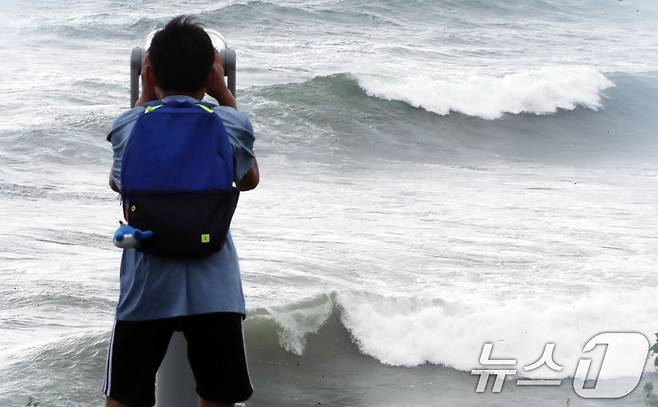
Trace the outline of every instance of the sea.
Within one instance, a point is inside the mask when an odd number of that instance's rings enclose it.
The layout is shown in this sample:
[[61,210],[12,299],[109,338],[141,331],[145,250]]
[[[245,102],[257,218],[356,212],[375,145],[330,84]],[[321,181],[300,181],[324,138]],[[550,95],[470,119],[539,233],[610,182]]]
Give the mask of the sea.
[[[121,217],[120,201],[107,185],[113,152],[106,138],[114,117],[129,108],[129,55],[148,33],[178,14],[193,14],[208,27],[220,31],[237,54],[237,102],[253,121],[262,184],[243,195],[231,228],[239,254],[248,312],[244,331],[254,392],[246,407],[356,406],[360,407],[437,406],[658,406],[658,375],[648,354],[638,386],[622,399],[581,398],[574,389],[575,366],[585,357],[602,366],[606,347],[585,352],[586,342],[603,332],[636,332],[653,345],[658,324],[658,2],[651,0],[296,0],[269,1],[193,0],[0,0],[0,376],[0,406],[100,406],[106,352],[118,297],[120,252],[110,239]],[[492,344],[491,358],[515,360],[501,391],[476,392],[485,344]],[[627,346],[625,357],[610,362],[595,386],[606,386],[632,374],[631,355],[646,354],[647,346]],[[527,370],[549,347],[554,364]],[[558,384],[520,386],[517,378],[557,380]]]

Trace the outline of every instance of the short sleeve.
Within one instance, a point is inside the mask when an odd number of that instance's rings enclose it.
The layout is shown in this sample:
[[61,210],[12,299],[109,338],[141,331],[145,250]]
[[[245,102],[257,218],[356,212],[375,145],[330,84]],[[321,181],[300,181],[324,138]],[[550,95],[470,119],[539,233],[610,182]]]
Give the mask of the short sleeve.
[[237,182],[252,168],[254,156],[253,148],[255,139],[252,125],[248,117],[243,113],[229,107],[218,106],[215,110],[222,120],[226,129],[228,138],[232,148],[233,154],[234,179]]
[[120,189],[121,185],[120,181],[121,177],[121,169],[123,153],[129,136],[136,121],[136,120],[143,109],[143,107],[137,107],[123,113],[116,118],[113,123],[112,128],[107,137],[107,140],[112,144],[113,154],[113,162],[110,175],[113,181]]

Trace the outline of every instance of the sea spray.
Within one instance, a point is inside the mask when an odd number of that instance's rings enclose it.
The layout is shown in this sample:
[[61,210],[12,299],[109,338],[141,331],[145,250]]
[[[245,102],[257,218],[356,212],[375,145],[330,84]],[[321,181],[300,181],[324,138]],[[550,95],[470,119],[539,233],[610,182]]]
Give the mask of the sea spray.
[[411,105],[442,115],[457,112],[486,119],[499,119],[506,113],[518,114],[522,113],[541,114],[555,113],[558,109],[572,110],[580,106],[594,110],[602,107],[603,91],[613,86],[613,82],[600,72],[590,67],[565,65],[565,66],[546,66],[534,69],[526,69],[500,76],[476,74],[427,76],[423,74],[391,78],[368,75],[359,76],[359,83],[368,94],[386,99],[403,101]]

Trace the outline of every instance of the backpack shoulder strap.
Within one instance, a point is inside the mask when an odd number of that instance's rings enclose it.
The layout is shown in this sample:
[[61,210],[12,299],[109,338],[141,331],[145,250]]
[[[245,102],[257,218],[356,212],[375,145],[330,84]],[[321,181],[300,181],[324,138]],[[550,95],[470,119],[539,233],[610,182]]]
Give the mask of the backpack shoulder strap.
[[206,103],[176,102],[170,103],[155,101],[146,105],[144,112],[139,116],[125,147],[122,163],[121,179],[123,201],[129,201],[131,191],[176,192],[201,192],[209,190],[229,190],[233,182],[233,160],[232,151],[223,122],[213,109],[214,105]]

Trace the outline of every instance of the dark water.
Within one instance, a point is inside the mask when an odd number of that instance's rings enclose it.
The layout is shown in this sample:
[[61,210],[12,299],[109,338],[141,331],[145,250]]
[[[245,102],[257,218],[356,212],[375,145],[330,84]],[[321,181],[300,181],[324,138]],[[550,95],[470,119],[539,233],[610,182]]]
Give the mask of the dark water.
[[[5,23],[0,29],[0,108],[0,220],[0,406],[23,406],[31,395],[45,406],[99,406],[105,352],[118,292],[118,253],[109,240],[121,212],[117,198],[106,186],[112,154],[104,138],[113,118],[128,105],[128,55],[150,30],[177,14],[192,13],[224,34],[238,53],[238,103],[254,122],[263,181],[256,191],[244,195],[233,226],[250,314],[246,323],[246,338],[256,392],[249,406],[554,406],[643,405],[642,385],[658,380],[649,363],[641,385],[627,398],[608,402],[579,399],[569,382],[585,341],[601,331],[642,331],[649,339],[658,327],[656,298],[658,166],[658,45],[654,33],[658,9],[653,1],[414,1],[162,2],[6,0],[0,6]],[[486,341],[495,341],[497,353],[520,359],[518,368],[536,360],[546,342],[555,343],[564,383],[556,388],[522,388],[507,382],[502,394],[475,394],[477,378],[470,374]],[[629,367],[620,362],[614,374],[622,377]]]

